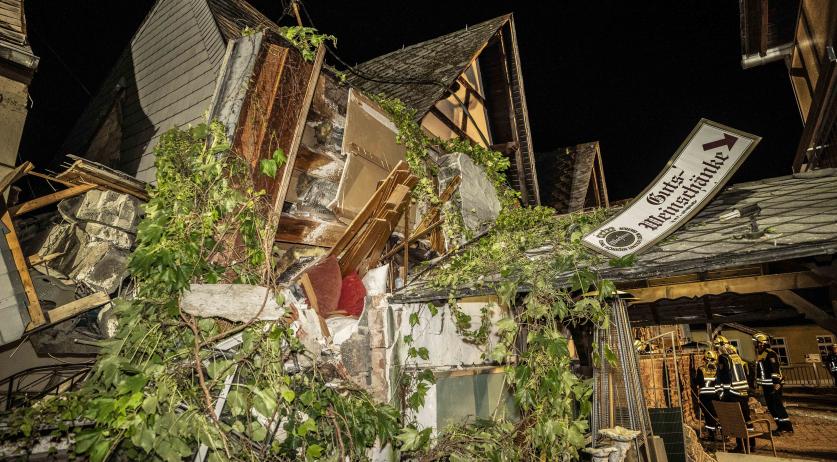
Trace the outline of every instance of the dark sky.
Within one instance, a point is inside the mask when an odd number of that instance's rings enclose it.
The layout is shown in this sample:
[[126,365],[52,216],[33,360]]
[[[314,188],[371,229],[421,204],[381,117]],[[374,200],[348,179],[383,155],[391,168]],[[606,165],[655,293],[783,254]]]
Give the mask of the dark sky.
[[[703,116],[765,138],[732,181],[744,181],[788,174],[802,126],[784,64],[776,63],[744,71],[740,66],[738,3],[727,0],[695,0],[628,2],[597,1],[551,2],[448,1],[430,2],[306,0],[307,9],[315,26],[338,37],[337,53],[348,63],[361,62],[399,47],[441,35],[508,12],[514,12],[534,143],[537,152],[594,140],[600,140],[611,199],[632,197],[654,178],[698,120]],[[149,0],[114,1],[110,0],[27,0],[26,7],[32,46],[42,60],[31,89],[34,104],[24,137],[22,156],[37,160],[51,158],[89,98],[81,84],[94,94],[153,2]],[[253,4],[274,20],[281,15],[281,0],[252,0]]]

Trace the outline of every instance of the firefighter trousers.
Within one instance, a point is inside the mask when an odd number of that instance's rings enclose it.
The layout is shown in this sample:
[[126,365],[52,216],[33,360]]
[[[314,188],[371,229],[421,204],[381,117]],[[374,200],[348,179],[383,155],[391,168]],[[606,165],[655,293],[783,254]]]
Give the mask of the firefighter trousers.
[[718,399],[716,395],[700,395],[701,410],[705,427],[708,432],[713,435],[718,425],[715,416],[715,410],[712,401]]
[[763,386],[762,389],[766,404],[769,412],[776,423],[778,430],[780,431],[793,432],[793,427],[783,403],[782,393],[781,389],[776,391],[772,386]]

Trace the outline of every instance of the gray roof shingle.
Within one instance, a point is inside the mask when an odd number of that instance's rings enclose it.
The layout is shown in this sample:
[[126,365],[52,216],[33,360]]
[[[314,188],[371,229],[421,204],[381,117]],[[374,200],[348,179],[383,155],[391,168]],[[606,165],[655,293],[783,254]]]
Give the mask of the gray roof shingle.
[[[669,237],[638,257],[634,265],[627,268],[599,268],[601,275],[618,282],[633,281],[663,276],[670,276],[819,255],[837,254],[837,169],[824,169],[813,172],[732,185],[720,194],[698,214]],[[429,273],[394,296],[397,301],[427,300],[447,297],[447,291],[438,291],[425,284]],[[763,236],[751,239],[746,237],[750,222],[749,217],[720,221],[720,217],[723,213],[756,203],[762,209],[756,219],[759,230],[766,231]],[[462,289],[462,296],[483,294],[478,290]],[[568,278],[559,278],[557,285]]]
[[458,31],[409,46],[372,59],[355,67],[360,76],[351,72],[347,72],[347,79],[350,84],[361,89],[371,95],[382,95],[387,98],[396,98],[418,111],[417,117],[422,117],[444,94],[498,30],[509,21],[510,15],[504,15]]

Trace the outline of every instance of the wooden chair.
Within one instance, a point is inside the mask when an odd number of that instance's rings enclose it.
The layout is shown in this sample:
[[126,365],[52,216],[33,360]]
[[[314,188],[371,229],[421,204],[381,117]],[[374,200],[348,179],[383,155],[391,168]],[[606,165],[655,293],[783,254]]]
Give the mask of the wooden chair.
[[[729,436],[743,440],[745,454],[750,454],[750,438],[758,438],[769,439],[774,457],[777,457],[772,434],[770,428],[770,421],[767,419],[759,419],[745,422],[739,403],[733,402],[729,402],[713,401],[715,411],[717,420],[720,425],[719,429],[722,434],[723,450],[726,453],[726,437]],[[752,429],[748,429],[748,425],[754,427],[756,423],[763,423],[766,427],[766,431],[760,431]]]

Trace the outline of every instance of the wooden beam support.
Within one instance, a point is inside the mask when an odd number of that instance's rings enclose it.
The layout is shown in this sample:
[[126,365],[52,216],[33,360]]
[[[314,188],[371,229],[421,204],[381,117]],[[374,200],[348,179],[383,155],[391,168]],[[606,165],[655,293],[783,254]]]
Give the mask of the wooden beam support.
[[58,202],[62,200],[82,194],[90,190],[99,187],[94,184],[83,184],[50,194],[36,198],[11,208],[11,211],[16,217],[24,214]]
[[[36,327],[45,324],[46,322],[39,300],[29,273],[27,262],[20,245],[9,210],[2,212],[2,223],[9,230],[5,237],[11,252],[28,301],[28,311],[30,318],[30,325],[27,327]],[[0,195],[0,205],[5,206],[5,202]]]
[[741,294],[820,287],[826,286],[829,282],[809,271],[801,272],[734,278],[679,284],[666,285],[644,288],[625,289],[639,299],[630,304],[651,302],[662,299],[675,299],[683,297],[699,297],[710,294],[715,295],[731,292]]
[[27,259],[30,267],[45,263],[61,256],[64,255],[64,252],[56,252],[43,256],[36,254],[29,257]]
[[53,324],[76,316],[92,309],[103,305],[111,301],[110,297],[105,293],[100,291],[52,309],[48,311],[49,322]]
[[299,111],[289,147],[286,153],[286,162],[280,173],[280,180],[274,201],[270,221],[267,236],[277,236],[279,222],[282,216],[281,212],[291,180],[297,155],[308,115],[313,99],[316,84],[321,72],[325,54],[325,44],[319,44],[305,91],[301,107]]
[[8,187],[15,182],[31,171],[34,167],[32,163],[27,161],[20,165],[10,172],[0,180],[0,194],[3,194]]
[[339,224],[314,220],[285,213],[281,218],[275,236],[275,241],[324,247],[333,247],[344,234],[347,228]]
[[837,318],[830,315],[820,308],[791,290],[776,290],[767,292],[777,297],[784,303],[796,309],[799,313],[804,315],[808,319],[837,335]]

